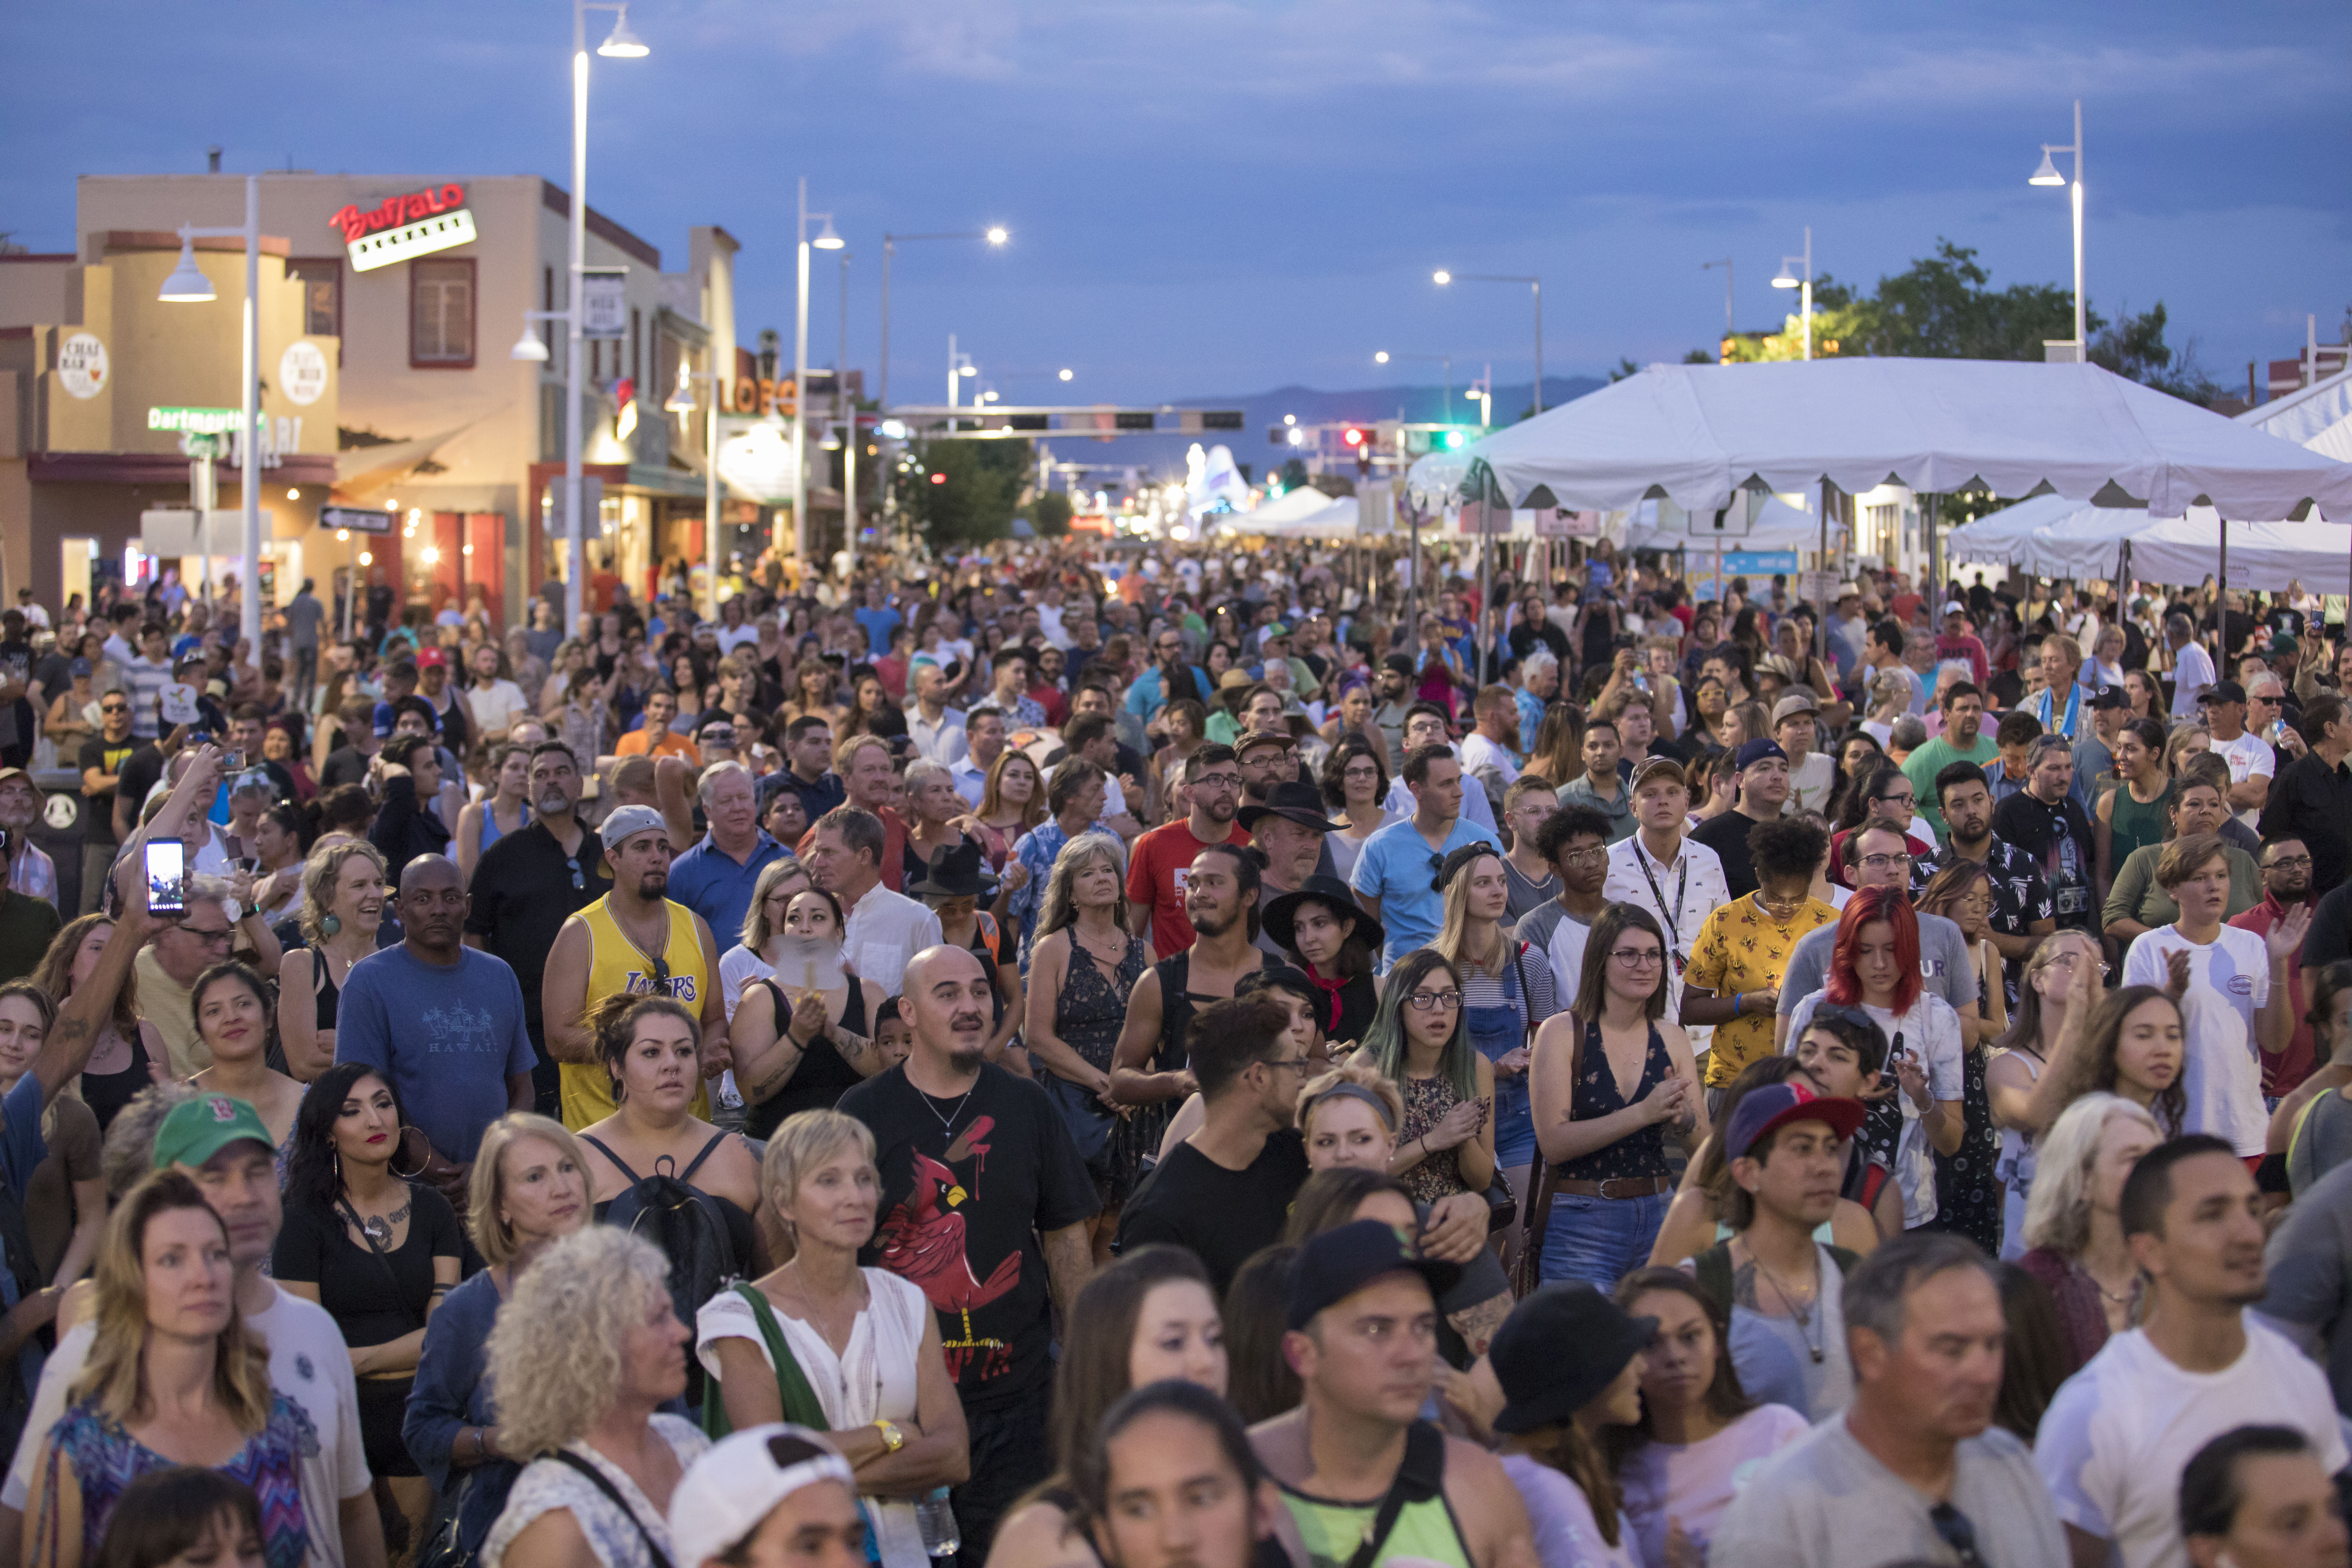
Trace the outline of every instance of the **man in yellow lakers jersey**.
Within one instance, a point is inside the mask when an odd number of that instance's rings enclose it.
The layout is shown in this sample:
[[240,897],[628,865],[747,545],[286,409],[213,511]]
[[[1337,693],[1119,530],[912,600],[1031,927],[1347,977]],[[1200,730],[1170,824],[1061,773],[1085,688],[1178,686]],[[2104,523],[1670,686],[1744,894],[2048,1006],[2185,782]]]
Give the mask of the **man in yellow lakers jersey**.
[[730,1062],[725,1014],[718,983],[718,945],[707,923],[693,911],[666,897],[673,849],[664,816],[648,805],[625,805],[612,813],[601,829],[605,858],[613,873],[612,891],[566,920],[549,954],[542,988],[547,1049],[560,1065],[562,1120],[575,1132],[612,1114],[615,1105],[611,1079],[583,1016],[596,1001],[615,994],[666,995],[698,1012],[703,1034],[700,1058],[706,1081],[689,1108],[693,1116],[709,1118],[708,1081],[723,1073]]

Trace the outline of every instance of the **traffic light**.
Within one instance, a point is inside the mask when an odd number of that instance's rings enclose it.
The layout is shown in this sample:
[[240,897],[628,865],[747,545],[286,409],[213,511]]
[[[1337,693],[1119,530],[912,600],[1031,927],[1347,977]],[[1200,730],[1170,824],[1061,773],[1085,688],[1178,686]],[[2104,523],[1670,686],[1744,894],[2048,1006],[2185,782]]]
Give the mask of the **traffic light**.
[[1459,429],[1449,429],[1442,433],[1441,443],[1444,449],[1450,450],[1458,449],[1464,445],[1464,434]]
[[1352,448],[1360,448],[1366,446],[1370,439],[1370,433],[1363,427],[1352,426],[1344,427],[1342,438],[1346,445]]
[[1346,445],[1353,449],[1360,474],[1369,476],[1372,469],[1375,443],[1371,428],[1351,425],[1344,428],[1342,438]]

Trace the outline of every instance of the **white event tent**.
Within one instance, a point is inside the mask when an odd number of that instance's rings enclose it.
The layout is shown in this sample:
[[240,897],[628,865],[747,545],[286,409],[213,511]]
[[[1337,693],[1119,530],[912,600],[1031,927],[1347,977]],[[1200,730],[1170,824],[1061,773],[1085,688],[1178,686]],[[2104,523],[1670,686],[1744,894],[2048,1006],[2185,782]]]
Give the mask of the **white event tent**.
[[1330,498],[1308,486],[1301,486],[1247,512],[1216,514],[1213,525],[1227,531],[1271,537],[1297,538],[1354,537],[1359,526],[1359,501],[1352,496]]
[[2213,505],[2232,517],[2286,518],[2315,505],[2327,517],[2352,518],[2352,465],[2236,423],[2089,364],[1861,357],[1742,365],[1658,365],[1452,452],[1433,453],[1413,465],[1407,480],[1417,507],[1430,510],[1454,494],[1493,493],[1511,505],[1626,510],[1658,494],[1694,512],[1724,507],[1740,488],[1799,493],[1825,483],[1853,495],[1890,481],[1932,495],[1977,487],[2020,497],[2043,492],[2178,517],[2193,505]]

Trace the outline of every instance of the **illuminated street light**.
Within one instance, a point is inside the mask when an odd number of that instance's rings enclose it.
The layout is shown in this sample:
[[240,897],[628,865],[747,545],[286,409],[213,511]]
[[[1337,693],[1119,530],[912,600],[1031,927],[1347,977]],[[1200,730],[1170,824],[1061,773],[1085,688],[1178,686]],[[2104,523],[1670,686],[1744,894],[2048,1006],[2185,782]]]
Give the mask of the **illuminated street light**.
[[2060,151],[2073,154],[2074,170],[2070,199],[2073,221],[2074,306],[2074,357],[2078,361],[2086,356],[2086,316],[2084,279],[2084,229],[2083,135],[2081,101],[2075,100],[2074,107],[2074,139],[2071,146],[2042,144],[2041,163],[2028,181],[2031,185],[2054,187],[2069,184],[2055,167],[2052,154]]

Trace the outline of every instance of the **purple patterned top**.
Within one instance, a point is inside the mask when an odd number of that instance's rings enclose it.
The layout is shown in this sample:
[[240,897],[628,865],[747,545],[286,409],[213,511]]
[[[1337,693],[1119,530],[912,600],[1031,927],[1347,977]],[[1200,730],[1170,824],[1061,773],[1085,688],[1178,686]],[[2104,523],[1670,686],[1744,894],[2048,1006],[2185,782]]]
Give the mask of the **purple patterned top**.
[[[53,1430],[54,1443],[40,1500],[40,1540],[48,1541],[56,1526],[57,1466],[70,1462],[80,1494],[84,1563],[95,1561],[119,1497],[132,1479],[177,1464],[141,1444],[114,1418],[103,1414],[94,1401],[70,1406]],[[302,1568],[309,1548],[309,1531],[301,1498],[300,1462],[319,1450],[318,1434],[302,1407],[275,1394],[268,1421],[230,1459],[214,1468],[253,1488],[259,1500],[263,1554],[268,1568]]]

